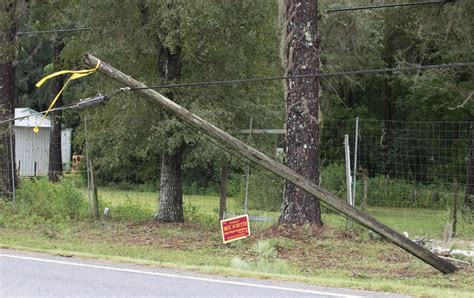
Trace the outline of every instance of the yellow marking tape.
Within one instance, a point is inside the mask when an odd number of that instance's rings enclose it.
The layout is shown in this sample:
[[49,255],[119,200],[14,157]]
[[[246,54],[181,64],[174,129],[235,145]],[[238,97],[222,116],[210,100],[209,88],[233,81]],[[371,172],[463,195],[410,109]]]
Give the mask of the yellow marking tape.
[[99,60],[95,68],[82,70],[64,70],[53,73],[41,79],[36,85],[37,88],[39,88],[48,80],[55,77],[66,74],[72,74],[68,79],[61,89],[56,95],[46,112],[42,117],[37,125],[33,129],[34,132],[37,133],[39,132],[39,127],[48,114],[54,106],[59,97],[70,81],[75,80],[79,78],[87,76],[97,71],[100,65],[100,61]]

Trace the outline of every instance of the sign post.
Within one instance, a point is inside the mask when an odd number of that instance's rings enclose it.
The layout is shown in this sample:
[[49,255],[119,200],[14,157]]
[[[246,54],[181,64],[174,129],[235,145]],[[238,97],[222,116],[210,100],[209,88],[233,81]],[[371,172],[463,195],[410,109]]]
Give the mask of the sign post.
[[221,227],[222,238],[224,244],[240,239],[246,238],[250,236],[250,232],[249,221],[248,215],[241,215],[243,216],[232,217],[234,218],[225,219],[220,221]]

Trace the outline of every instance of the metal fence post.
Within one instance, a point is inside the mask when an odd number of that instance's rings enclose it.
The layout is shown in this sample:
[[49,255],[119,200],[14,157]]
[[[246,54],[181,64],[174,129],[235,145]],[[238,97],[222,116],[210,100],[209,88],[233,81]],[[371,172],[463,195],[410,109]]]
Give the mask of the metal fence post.
[[[248,211],[248,197],[249,185],[250,167],[250,163],[248,163],[246,170],[245,192],[244,195],[244,213],[245,215]],[[252,130],[253,122],[253,118],[250,118],[249,130],[249,134],[248,141],[250,141],[252,137]]]
[[[346,133],[344,137],[345,157],[346,181],[347,195],[347,200],[349,204],[353,206],[352,191],[352,186],[351,188],[352,181],[350,165],[350,156],[349,141],[349,137]],[[347,226],[348,228],[352,227],[352,220],[348,218],[347,219]]]
[[91,190],[91,174],[89,162],[88,150],[87,131],[87,118],[88,117],[84,116],[84,134],[85,144],[86,148],[85,149],[86,157],[86,161],[87,181],[88,195],[89,211],[92,216],[92,209]]
[[359,118],[357,115],[356,120],[355,136],[354,153],[354,161],[353,172],[352,197],[352,205],[355,206],[356,196],[356,190],[357,170],[357,160],[358,148],[359,128]]

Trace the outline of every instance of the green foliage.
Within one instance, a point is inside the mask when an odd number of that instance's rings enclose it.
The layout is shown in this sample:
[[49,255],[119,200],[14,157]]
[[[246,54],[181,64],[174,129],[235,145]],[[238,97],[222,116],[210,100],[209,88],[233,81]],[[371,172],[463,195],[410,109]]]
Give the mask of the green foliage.
[[[115,220],[128,221],[140,221],[151,220],[153,217],[153,210],[149,209],[138,202],[128,198],[125,203],[118,206],[113,207],[109,207],[110,211],[110,217]],[[107,205],[105,202],[100,205],[106,207]]]
[[244,270],[258,271],[267,273],[278,274],[284,274],[290,271],[289,265],[284,261],[277,258],[277,252],[275,246],[276,242],[275,239],[268,239],[264,240],[261,240],[256,243],[252,251],[256,254],[258,261],[256,262],[249,262],[242,259],[238,257],[234,257],[231,259],[230,266],[235,269]]
[[52,219],[63,220],[84,218],[87,213],[87,203],[83,195],[74,187],[68,183],[52,183],[45,179],[34,179],[32,180],[22,180],[21,187],[17,191],[17,207],[19,212],[28,216],[33,215],[48,219]]
[[206,211],[203,212],[197,207],[191,203],[185,203],[183,209],[184,216],[186,221],[195,222],[200,224],[208,228],[218,228],[219,224],[218,210]]
[[[369,180],[368,204],[371,206],[398,207],[412,207],[436,209],[445,209],[450,205],[455,192],[461,193],[461,190],[442,183],[434,183],[430,185],[426,185],[407,182],[402,179],[390,179],[384,176],[377,176]],[[359,192],[357,196],[360,200],[363,194]],[[360,204],[359,200],[356,204]]]
[[[62,56],[66,68],[83,68],[82,55],[88,51],[127,73],[152,86],[160,83],[157,50],[162,45],[174,52],[181,48],[181,82],[281,75],[279,53],[281,29],[277,21],[277,5],[275,1],[181,1],[172,6],[165,2],[145,0],[125,1],[102,0],[92,5],[86,1],[28,1],[19,23],[22,29],[35,30],[82,27],[108,28],[73,34],[31,35],[18,36],[17,75],[17,92],[19,105],[44,110],[51,96],[50,88],[35,89],[34,84],[41,76],[52,71],[52,45],[59,40],[66,44]],[[321,59],[323,72],[472,61],[473,0],[452,1],[440,6],[422,6],[405,9],[368,10],[351,13],[325,14],[327,8],[365,5],[374,2],[369,0],[332,1],[320,0]],[[196,132],[187,129],[175,119],[130,93],[116,97],[105,107],[87,111],[90,153],[94,157],[100,182],[109,185],[120,185],[127,189],[158,190],[160,170],[160,155],[185,144],[183,167],[186,172],[185,193],[217,194],[217,172],[223,160],[230,160],[234,174],[229,183],[229,195],[243,198],[244,182],[239,176],[246,165],[232,160],[230,156]],[[344,169],[341,165],[343,153],[342,140],[344,131],[353,131],[353,124],[327,125],[328,119],[353,119],[355,115],[370,119],[383,119],[387,101],[395,120],[426,120],[471,121],[473,116],[472,101],[457,109],[449,109],[463,103],[474,87],[472,68],[461,68],[418,72],[325,78],[322,82],[322,185],[345,198]],[[254,119],[253,127],[282,128],[286,110],[280,81],[258,84],[233,85],[165,90],[177,102],[232,134],[248,126],[249,117]],[[443,186],[439,178],[446,174],[430,167],[428,144],[421,144],[416,154],[425,177],[413,177],[415,171],[386,180],[382,164],[397,161],[397,153],[392,150],[386,155],[380,154],[379,144],[374,143],[368,155],[377,165],[370,169],[370,203],[382,206],[410,202],[410,198],[402,195],[417,189],[416,199],[409,206],[434,206],[444,209],[449,199],[446,195],[434,196]],[[250,185],[250,208],[279,211],[281,198],[281,181],[259,173],[253,173]],[[104,94],[117,90],[118,85],[98,75],[76,81],[65,91],[65,100],[76,100],[100,92]],[[74,148],[78,153],[84,150],[83,122],[77,114],[64,112],[67,125],[74,127]],[[461,152],[454,162],[444,165],[448,174],[453,173],[465,163],[466,144],[439,140],[447,148]],[[251,140],[243,138],[254,146],[273,155],[274,139],[259,136]],[[382,129],[370,124],[362,124],[361,133],[369,129]],[[419,183],[441,183],[437,188]],[[416,180],[417,184],[405,181]]]
[[342,198],[346,198],[346,191],[347,189],[346,184],[346,180],[345,165],[333,163],[321,169],[321,186]]
[[52,63],[48,64],[43,68],[43,72],[46,76],[47,75],[51,74],[54,70],[54,64]]
[[277,256],[277,252],[275,248],[275,241],[274,241],[270,239],[265,239],[267,240],[262,240],[257,242],[253,249],[256,254],[260,257],[265,259],[269,259],[274,258]]

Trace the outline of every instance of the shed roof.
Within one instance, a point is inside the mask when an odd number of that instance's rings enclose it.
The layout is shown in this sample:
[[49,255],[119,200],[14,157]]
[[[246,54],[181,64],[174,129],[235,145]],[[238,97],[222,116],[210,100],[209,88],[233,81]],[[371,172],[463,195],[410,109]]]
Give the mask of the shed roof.
[[[19,119],[15,120],[15,127],[34,127],[39,123],[42,116],[39,112],[36,111],[29,108],[15,108],[15,118],[24,117],[24,118]],[[40,127],[45,128],[50,128],[51,126],[51,121],[46,117],[40,125]]]

